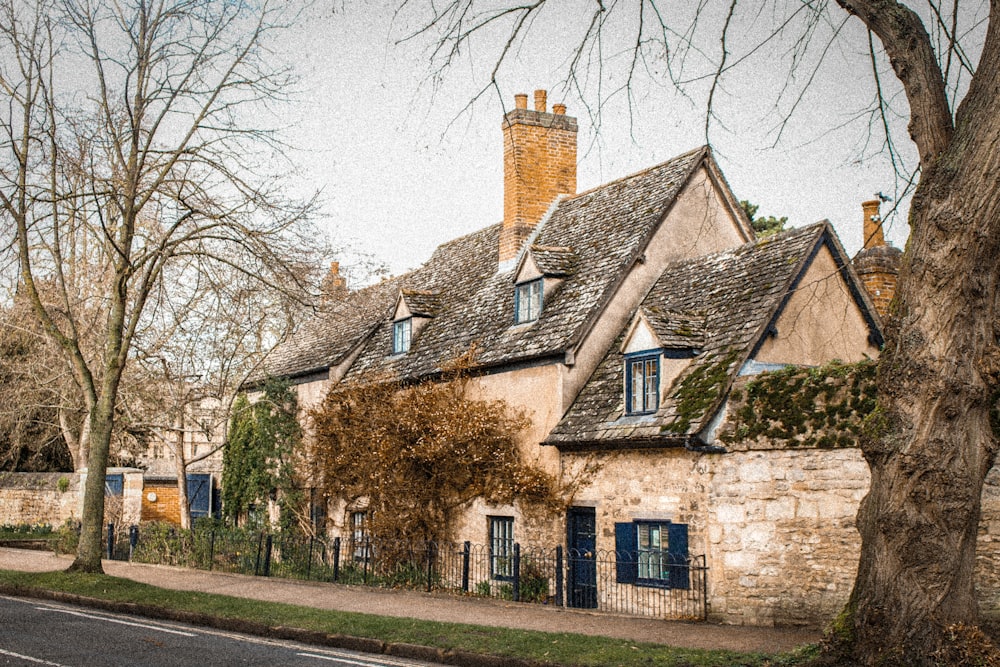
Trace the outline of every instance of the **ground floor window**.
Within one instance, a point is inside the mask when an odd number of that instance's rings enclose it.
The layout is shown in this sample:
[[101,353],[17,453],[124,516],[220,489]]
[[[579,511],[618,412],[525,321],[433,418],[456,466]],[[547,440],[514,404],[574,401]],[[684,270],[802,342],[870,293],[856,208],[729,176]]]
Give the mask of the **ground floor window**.
[[489,523],[490,565],[491,577],[495,579],[513,579],[514,573],[514,521],[513,517],[499,516],[489,516]]
[[688,526],[666,520],[637,520],[632,523],[615,523],[616,547],[616,571],[618,583],[624,583],[669,588],[690,588],[688,544]]
[[350,540],[351,538],[350,550],[353,559],[355,563],[367,563],[370,557],[371,549],[368,533],[367,520],[367,511],[352,511],[350,514]]

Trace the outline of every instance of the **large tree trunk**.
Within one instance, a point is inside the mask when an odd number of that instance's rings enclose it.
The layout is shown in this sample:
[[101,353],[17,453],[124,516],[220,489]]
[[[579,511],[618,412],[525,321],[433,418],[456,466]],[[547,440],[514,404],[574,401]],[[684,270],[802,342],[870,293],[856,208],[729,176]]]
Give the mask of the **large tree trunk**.
[[[996,115],[1000,63],[992,62],[998,50],[987,48],[972,86],[957,116],[955,131],[946,148],[926,165],[910,213],[911,232],[879,367],[878,408],[868,422],[861,446],[872,473],[871,489],[861,505],[857,521],[862,538],[861,563],[850,602],[837,630],[844,657],[864,665],[954,664],[956,643],[969,647],[971,634],[959,626],[976,626],[978,613],[974,577],[981,490],[997,454],[996,420],[990,418],[998,397],[997,305],[1000,259],[1000,116]],[[987,42],[996,45],[996,27]]]
[[101,558],[103,550],[102,530],[104,521],[106,471],[108,464],[113,423],[114,399],[115,393],[106,391],[91,413],[89,435],[90,447],[84,493],[84,500],[81,519],[81,533],[76,557],[67,571],[103,573]]

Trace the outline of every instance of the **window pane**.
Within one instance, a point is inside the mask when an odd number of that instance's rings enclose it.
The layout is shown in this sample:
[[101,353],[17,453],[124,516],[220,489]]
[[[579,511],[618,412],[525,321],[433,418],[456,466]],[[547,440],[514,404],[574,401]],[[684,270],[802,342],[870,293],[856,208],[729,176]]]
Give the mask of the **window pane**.
[[655,410],[658,406],[658,359],[648,359],[645,363],[645,397],[644,410],[649,411]]
[[643,411],[643,363],[640,361],[634,361],[629,363],[629,368],[631,379],[629,412],[637,413]]
[[516,305],[515,322],[520,323],[531,321],[538,319],[542,308],[543,283],[541,279],[526,283],[516,286]]
[[490,551],[491,575],[495,578],[504,578],[513,577],[513,550],[514,542],[512,517],[489,517],[490,525]]
[[668,533],[667,524],[644,522],[637,525],[639,570],[638,574],[639,578],[658,581],[669,581]]
[[393,336],[393,353],[397,354],[406,352],[410,350],[412,319],[408,318],[394,323]]
[[536,319],[540,316],[542,304],[542,285],[541,281],[535,281],[528,286],[531,293],[530,308],[530,313],[531,319]]

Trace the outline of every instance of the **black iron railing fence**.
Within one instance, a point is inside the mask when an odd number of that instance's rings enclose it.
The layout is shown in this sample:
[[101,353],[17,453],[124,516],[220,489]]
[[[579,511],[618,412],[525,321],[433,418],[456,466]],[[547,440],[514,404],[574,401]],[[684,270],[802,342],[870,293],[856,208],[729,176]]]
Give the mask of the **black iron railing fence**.
[[502,557],[493,553],[488,545],[468,543],[421,543],[290,536],[282,533],[218,528],[187,530],[157,524],[117,531],[109,524],[108,556],[112,558],[264,576],[318,580],[368,586],[416,589],[591,609],[616,613],[682,620],[704,620],[707,616],[707,569],[703,555],[667,560],[667,553],[658,558],[655,569],[649,567],[649,554],[621,553],[613,551],[579,552],[558,546],[551,548],[523,548],[517,543]]

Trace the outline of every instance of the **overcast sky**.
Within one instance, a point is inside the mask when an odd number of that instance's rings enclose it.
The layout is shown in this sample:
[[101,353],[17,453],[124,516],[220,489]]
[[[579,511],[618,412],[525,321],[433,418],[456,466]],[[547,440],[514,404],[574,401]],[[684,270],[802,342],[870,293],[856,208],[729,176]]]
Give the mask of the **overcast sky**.
[[[445,72],[437,88],[427,78],[433,70],[427,59],[428,37],[397,43],[418,19],[393,15],[392,4],[354,3],[331,5],[322,1],[308,11],[300,27],[288,35],[281,48],[301,67],[301,90],[289,117],[289,139],[303,149],[294,159],[301,166],[300,187],[323,190],[322,223],[336,244],[346,243],[383,261],[394,275],[424,263],[438,244],[502,220],[502,183],[501,118],[517,93],[549,88],[549,103],[564,102],[580,122],[578,188],[582,191],[654,165],[705,143],[702,87],[693,86],[694,98],[679,96],[660,76],[644,77],[635,87],[631,113],[624,95],[613,97],[603,106],[598,129],[580,101],[559,88],[565,75],[565,45],[573,38],[562,23],[539,20],[532,39],[520,49],[500,79],[501,96],[489,92],[467,110],[468,101],[482,85],[491,59],[487,44]],[[777,122],[792,101],[773,104],[786,80],[783,71],[769,71],[769,56],[745,67],[715,95],[721,120],[713,124],[710,136],[717,158],[736,197],[758,203],[762,215],[787,216],[794,227],[829,218],[850,254],[861,248],[861,202],[880,191],[893,194],[893,173],[885,160],[869,158],[874,150],[856,113],[870,101],[871,66],[866,63],[867,40],[857,20],[845,25],[839,43],[826,52],[824,64],[777,146],[771,147]],[[905,212],[887,220],[887,237],[900,248],[906,240]]]

